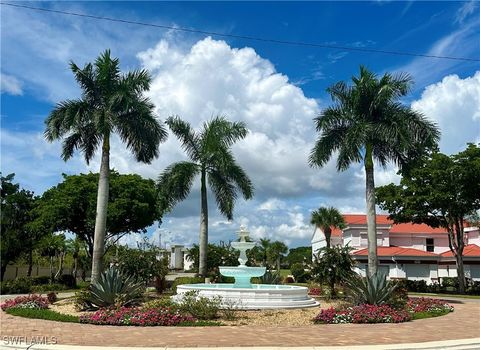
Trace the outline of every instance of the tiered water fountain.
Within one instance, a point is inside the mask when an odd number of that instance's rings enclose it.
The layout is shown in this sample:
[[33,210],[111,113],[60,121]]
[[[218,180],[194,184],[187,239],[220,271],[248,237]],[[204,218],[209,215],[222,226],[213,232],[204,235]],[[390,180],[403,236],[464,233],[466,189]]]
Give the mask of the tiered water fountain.
[[240,251],[239,266],[220,266],[219,271],[223,276],[235,278],[235,283],[231,284],[223,283],[210,283],[188,284],[177,286],[177,294],[174,298],[181,299],[183,294],[190,291],[197,291],[200,296],[211,297],[219,296],[230,305],[234,304],[240,309],[265,309],[288,308],[303,308],[317,306],[318,302],[308,296],[308,288],[300,286],[286,285],[256,284],[250,284],[251,277],[260,277],[264,275],[266,271],[266,267],[252,267],[246,266],[247,258],[246,251],[254,247],[256,243],[247,241],[249,233],[242,225],[237,233],[240,239],[239,241],[231,243],[232,247]]

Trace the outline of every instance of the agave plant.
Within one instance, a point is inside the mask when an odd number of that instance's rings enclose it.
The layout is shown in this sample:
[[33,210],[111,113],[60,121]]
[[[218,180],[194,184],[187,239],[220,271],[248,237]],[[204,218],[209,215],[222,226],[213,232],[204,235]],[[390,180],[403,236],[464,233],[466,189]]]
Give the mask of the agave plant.
[[356,274],[346,280],[346,285],[349,290],[350,295],[356,304],[362,304],[379,305],[387,303],[391,300],[394,295],[393,294],[398,284],[386,280],[386,274],[378,272],[369,277],[362,278],[360,275]]
[[279,271],[275,271],[267,270],[264,275],[260,277],[261,283],[262,284],[279,284],[281,279],[280,273]]
[[101,274],[99,279],[90,286],[90,291],[89,302],[96,307],[107,307],[112,306],[119,307],[131,305],[139,302],[141,299],[145,290],[144,284],[135,280],[134,277],[122,274],[117,268],[110,268]]

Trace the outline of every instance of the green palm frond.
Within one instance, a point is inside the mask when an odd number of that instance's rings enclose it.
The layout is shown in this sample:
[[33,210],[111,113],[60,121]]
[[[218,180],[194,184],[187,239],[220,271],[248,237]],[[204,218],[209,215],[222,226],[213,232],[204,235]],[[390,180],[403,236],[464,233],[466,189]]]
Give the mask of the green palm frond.
[[213,193],[214,193],[218,209],[221,213],[223,215],[229,220],[233,220],[233,210],[234,204],[237,198],[237,193],[234,184],[223,174],[218,171],[210,171],[208,174],[208,182]]
[[182,144],[183,148],[191,160],[195,161],[199,161],[201,157],[200,139],[191,126],[188,122],[182,120],[177,116],[170,116],[166,121],[166,123],[169,127],[171,131],[175,134]]
[[185,199],[190,192],[195,176],[199,174],[200,168],[197,164],[190,162],[179,162],[171,165],[164,170],[160,175],[157,181],[158,195],[158,199],[161,211],[169,211],[179,202]]

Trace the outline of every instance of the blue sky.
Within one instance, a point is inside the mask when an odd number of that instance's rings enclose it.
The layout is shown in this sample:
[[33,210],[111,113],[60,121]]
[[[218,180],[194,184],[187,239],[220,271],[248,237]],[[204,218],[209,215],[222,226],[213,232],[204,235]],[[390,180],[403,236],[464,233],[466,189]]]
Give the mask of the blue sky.
[[[87,19],[1,6],[1,62],[2,84],[1,107],[1,167],[3,173],[15,172],[21,184],[39,194],[60,180],[62,172],[71,174],[98,170],[98,158],[88,168],[79,155],[67,163],[60,160],[59,144],[47,144],[42,138],[43,122],[54,104],[63,99],[77,96],[78,92],[67,64],[70,59],[81,65],[92,60],[107,47],[121,60],[123,70],[142,67],[150,70],[154,78],[150,95],[161,121],[171,114],[179,114],[196,126],[214,114],[226,114],[232,119],[245,120],[251,131],[246,140],[236,146],[234,150],[240,164],[246,168],[256,186],[256,198],[250,202],[238,202],[235,219],[231,224],[220,217],[212,204],[211,241],[229,240],[240,223],[248,224],[255,237],[268,237],[285,241],[292,246],[307,244],[313,229],[308,225],[310,211],[321,205],[334,205],[346,212],[364,212],[363,173],[359,166],[337,175],[333,163],[320,170],[308,169],[306,159],[315,137],[312,119],[330,101],[325,89],[334,82],[349,79],[362,63],[378,73],[404,71],[410,73],[416,82],[415,88],[405,101],[438,123],[442,130],[441,151],[448,153],[458,152],[469,142],[480,142],[480,63],[284,45],[218,37]],[[480,58],[480,6],[474,2],[382,2],[244,2],[240,3],[226,2],[23,2],[31,6],[232,34],[373,49],[476,58]],[[197,241],[198,217],[198,189],[194,188],[192,196],[169,215],[160,229],[165,242],[192,243]],[[121,172],[136,172],[155,179],[165,166],[184,157],[174,137],[161,146],[161,157],[150,166],[135,163],[118,141],[112,153],[112,165]],[[377,184],[398,181],[393,167],[377,170]],[[154,226],[149,231],[155,238],[160,230]],[[131,235],[129,243],[139,238]]]

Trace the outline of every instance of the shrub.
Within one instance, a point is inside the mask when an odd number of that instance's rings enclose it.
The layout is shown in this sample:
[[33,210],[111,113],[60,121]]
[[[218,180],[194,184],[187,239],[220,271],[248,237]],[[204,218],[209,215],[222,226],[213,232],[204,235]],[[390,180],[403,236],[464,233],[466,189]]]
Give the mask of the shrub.
[[472,281],[471,285],[467,287],[466,293],[473,295],[480,295],[480,281]]
[[201,277],[179,277],[175,279],[172,285],[172,289],[175,294],[177,291],[177,286],[183,284],[187,284],[204,283],[205,279]]
[[293,277],[291,276],[286,276],[283,281],[284,284],[294,283],[295,281]]
[[279,284],[281,279],[280,273],[279,271],[275,271],[267,270],[264,275],[259,278],[260,282],[260,284]]
[[210,320],[216,318],[218,314],[221,304],[223,298],[215,296],[211,298],[199,296],[197,291],[190,291],[181,295],[181,299],[178,303],[180,310],[191,315],[196,318],[202,320]]
[[411,316],[409,312],[401,309],[399,310],[393,308],[387,305],[372,305],[364,304],[340,310],[337,310],[333,308],[322,310],[314,319],[314,323],[325,323],[329,324],[348,323],[396,323],[405,322],[411,320]]
[[195,320],[192,316],[182,314],[177,311],[170,310],[169,308],[152,309],[132,308],[123,307],[121,308],[107,308],[101,309],[90,315],[84,315],[80,317],[80,322],[101,325],[115,325],[120,326],[124,325],[137,326],[175,326],[180,324],[183,322],[192,322]]
[[79,323],[79,317],[77,316],[63,314],[52,310],[46,309],[27,309],[11,308],[5,311],[12,315],[17,316],[35,319],[41,319],[55,321],[66,322],[70,322]]
[[91,292],[87,287],[86,289],[82,289],[76,292],[74,298],[74,302],[75,308],[79,311],[93,310],[95,308],[90,301],[91,296]]
[[322,295],[322,289],[321,287],[317,287],[313,286],[308,288],[308,294],[314,296],[318,296]]
[[428,292],[428,286],[425,280],[407,280],[406,282],[406,286],[409,292],[418,292],[423,293]]
[[57,282],[64,285],[69,288],[75,288],[76,286],[76,280],[74,276],[70,274],[65,274],[61,276],[60,276]]
[[50,282],[50,277],[48,276],[38,276],[36,277],[32,277],[31,280],[33,285],[40,285],[49,284]]
[[178,305],[172,299],[168,297],[163,297],[165,298],[162,298],[151,300],[143,304],[143,309],[157,309],[168,308],[171,310],[178,310]]
[[47,298],[50,304],[52,304],[57,301],[57,294],[55,292],[51,292],[47,294]]
[[25,277],[21,277],[11,281],[5,281],[1,283],[1,294],[23,294],[30,293],[32,290],[32,280],[29,278]]
[[304,279],[303,277],[305,273],[305,269],[303,264],[301,263],[294,263],[291,267],[290,269],[292,274],[294,277],[296,282],[301,282],[300,279]]
[[0,306],[3,311],[13,308],[32,309],[47,309],[49,304],[48,299],[39,295],[33,294],[26,296],[20,296],[13,299],[8,300]]
[[387,303],[391,301],[394,295],[393,293],[397,286],[395,282],[386,280],[386,275],[378,272],[376,274],[363,278],[359,275],[357,273],[346,280],[346,284],[350,296],[355,304],[360,305],[362,304],[379,305]]
[[141,299],[145,290],[144,284],[136,282],[132,276],[126,276],[117,269],[115,268],[110,268],[102,273],[98,281],[90,285],[90,295],[88,300],[94,307],[105,307],[114,306],[119,307],[132,305],[138,303]]

